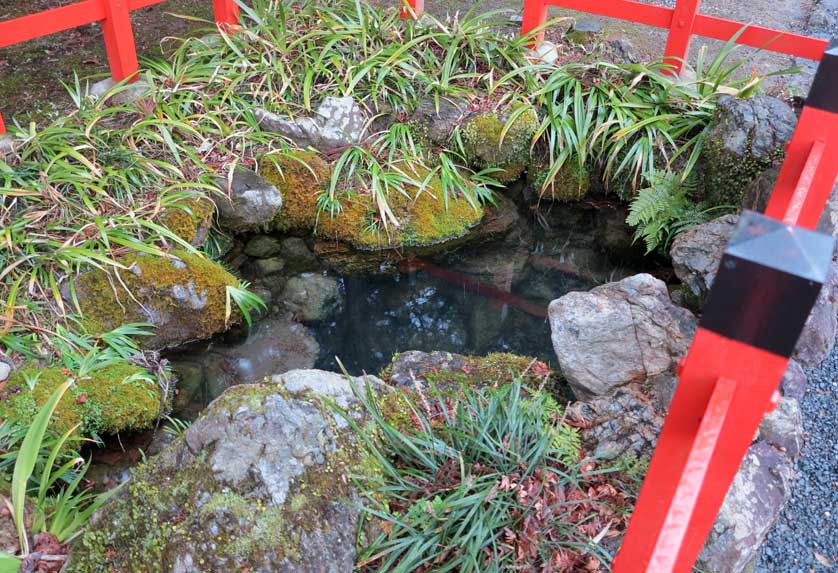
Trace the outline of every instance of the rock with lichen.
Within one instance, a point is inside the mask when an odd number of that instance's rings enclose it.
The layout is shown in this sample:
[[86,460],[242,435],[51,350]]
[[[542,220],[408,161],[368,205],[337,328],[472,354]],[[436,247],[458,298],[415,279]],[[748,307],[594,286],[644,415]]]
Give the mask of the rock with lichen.
[[58,404],[51,428],[60,435],[78,424],[80,435],[114,434],[131,430],[144,430],[153,426],[161,413],[162,393],[154,377],[140,367],[127,363],[115,363],[82,375],[73,374],[61,366],[43,368],[28,366],[14,372],[0,390],[0,420],[18,421],[27,425],[54,391],[72,375],[77,379]]
[[479,112],[467,119],[460,128],[465,157],[475,169],[498,169],[491,176],[503,182],[510,182],[519,178],[524,172],[529,161],[531,144],[538,127],[538,115],[532,107],[511,106],[503,110]]
[[580,200],[586,196],[591,186],[591,179],[588,170],[574,161],[566,161],[551,178],[553,166],[548,160],[546,153],[542,154],[533,154],[527,169],[527,182],[533,190],[533,198],[539,202],[547,201],[571,202]]
[[[218,398],[184,434],[160,454],[134,470],[131,481],[118,497],[98,512],[84,535],[74,544],[68,573],[104,573],[129,571],[133,573],[262,571],[305,572],[346,572],[354,570],[359,509],[351,503],[357,499],[350,476],[377,473],[378,467],[346,420],[336,409],[364,424],[364,410],[346,376],[315,370],[296,370],[266,380],[262,384],[235,386]],[[382,388],[378,378],[354,379],[355,385]]]
[[65,294],[70,301],[75,297],[90,332],[107,332],[127,323],[149,323],[155,327],[151,336],[142,337],[139,343],[146,348],[161,348],[177,346],[190,341],[204,339],[224,330],[238,318],[236,306],[232,305],[230,317],[227,312],[227,288],[238,286],[238,280],[215,262],[184,251],[173,251],[164,256],[134,253],[121,257],[116,261],[122,266],[108,271],[97,269],[82,274],[76,278],[73,291]]
[[717,108],[705,140],[701,158],[702,162],[706,196],[712,205],[729,205],[735,207],[741,205],[746,188],[763,172],[784,157],[784,147],[793,134],[797,121],[794,111],[782,100],[768,96],[758,96],[748,99],[742,99],[730,96],[722,96],[718,101]]
[[185,242],[197,247],[202,246],[207,240],[215,212],[215,204],[208,197],[199,197],[195,198],[189,198],[166,207],[157,221]]
[[[314,152],[300,152],[295,155],[283,155],[272,161],[262,161],[259,174],[278,188],[284,199],[284,207],[274,222],[274,227],[279,231],[316,232],[319,240],[345,243],[358,250],[369,251],[437,245],[465,236],[483,217],[483,208],[478,204],[473,205],[464,198],[449,198],[446,206],[440,180],[434,176],[422,191],[408,186],[407,195],[394,191],[387,196],[389,207],[398,223],[385,226],[379,217],[379,209],[372,194],[352,191],[341,195],[341,210],[333,214],[318,210],[318,197],[326,191],[331,176],[329,165]],[[423,181],[426,174],[416,173],[416,181]]]

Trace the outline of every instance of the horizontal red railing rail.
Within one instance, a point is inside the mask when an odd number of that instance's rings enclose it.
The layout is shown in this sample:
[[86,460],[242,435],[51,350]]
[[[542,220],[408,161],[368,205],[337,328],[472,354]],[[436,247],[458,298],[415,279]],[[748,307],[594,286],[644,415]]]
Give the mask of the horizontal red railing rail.
[[[135,77],[138,71],[137,56],[129,12],[160,3],[166,0],[84,0],[72,4],[0,22],[0,48],[6,47],[92,23],[101,23],[112,80],[119,81]],[[238,22],[239,10],[234,0],[213,0],[215,21],[220,26],[226,27],[234,25]],[[0,135],[6,131],[2,115],[0,115]]]

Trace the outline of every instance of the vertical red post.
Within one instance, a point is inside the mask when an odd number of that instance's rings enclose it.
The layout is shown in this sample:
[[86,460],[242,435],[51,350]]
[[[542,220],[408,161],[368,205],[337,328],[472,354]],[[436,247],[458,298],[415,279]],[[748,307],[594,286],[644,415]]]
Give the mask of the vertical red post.
[[[797,213],[797,225],[812,229],[816,227],[826,202],[831,194],[838,177],[838,39],[831,42],[825,53],[817,72],[811,89],[794,134],[786,149],[786,157],[765,213],[770,217],[781,219],[791,210]],[[816,169],[810,173],[807,169],[807,163],[812,162],[814,154],[819,155]],[[808,184],[808,192],[802,195],[797,191],[801,184]]]
[[671,21],[667,43],[665,49],[664,62],[671,67],[673,75],[679,74],[687,57],[693,31],[701,0],[677,0]]
[[213,0],[214,15],[216,24],[226,29],[239,23],[239,8],[234,0]]
[[[523,15],[521,34],[526,35],[542,25],[546,22],[548,6],[546,0],[524,0]],[[542,29],[533,37],[530,46],[533,48],[544,39],[544,30]]]
[[135,78],[138,71],[138,65],[135,45],[128,4],[128,0],[104,0],[106,18],[101,22],[107,55],[111,72],[112,79],[117,82],[129,78]]
[[404,0],[402,5],[401,16],[402,19],[416,18],[421,17],[424,11],[424,0]]
[[6,127],[1,113],[0,116],[0,135],[2,135],[6,133]]

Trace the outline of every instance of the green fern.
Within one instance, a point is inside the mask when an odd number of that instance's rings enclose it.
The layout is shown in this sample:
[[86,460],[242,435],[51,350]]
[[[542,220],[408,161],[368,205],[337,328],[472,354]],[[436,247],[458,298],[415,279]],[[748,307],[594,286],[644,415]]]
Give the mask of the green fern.
[[652,175],[649,186],[640,190],[630,206],[626,223],[635,228],[635,241],[643,240],[647,248],[647,254],[659,249],[666,249],[674,238],[686,228],[708,221],[713,212],[721,209],[726,210],[726,206],[707,208],[693,202],[690,198],[696,187],[694,177],[690,176],[684,179],[678,174],[670,172],[657,172]]

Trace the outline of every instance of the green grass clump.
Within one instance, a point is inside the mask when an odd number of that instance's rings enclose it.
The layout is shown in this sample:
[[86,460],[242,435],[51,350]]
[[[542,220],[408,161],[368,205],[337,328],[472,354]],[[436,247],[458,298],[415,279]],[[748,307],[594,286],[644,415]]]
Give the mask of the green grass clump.
[[576,430],[564,424],[563,410],[550,395],[528,390],[518,381],[493,389],[462,388],[456,395],[437,394],[435,398],[402,395],[411,414],[412,427],[394,426],[379,408],[377,399],[368,393],[365,402],[376,428],[372,438],[368,428],[357,428],[381,466],[381,476],[358,478],[358,486],[365,501],[364,509],[378,534],[360,550],[359,567],[361,571],[506,571],[521,567],[532,571],[551,565],[562,570],[597,566],[610,560],[608,552],[593,539],[607,526],[618,532],[626,525],[627,498],[608,481],[609,473],[596,469],[593,461],[582,459]]

